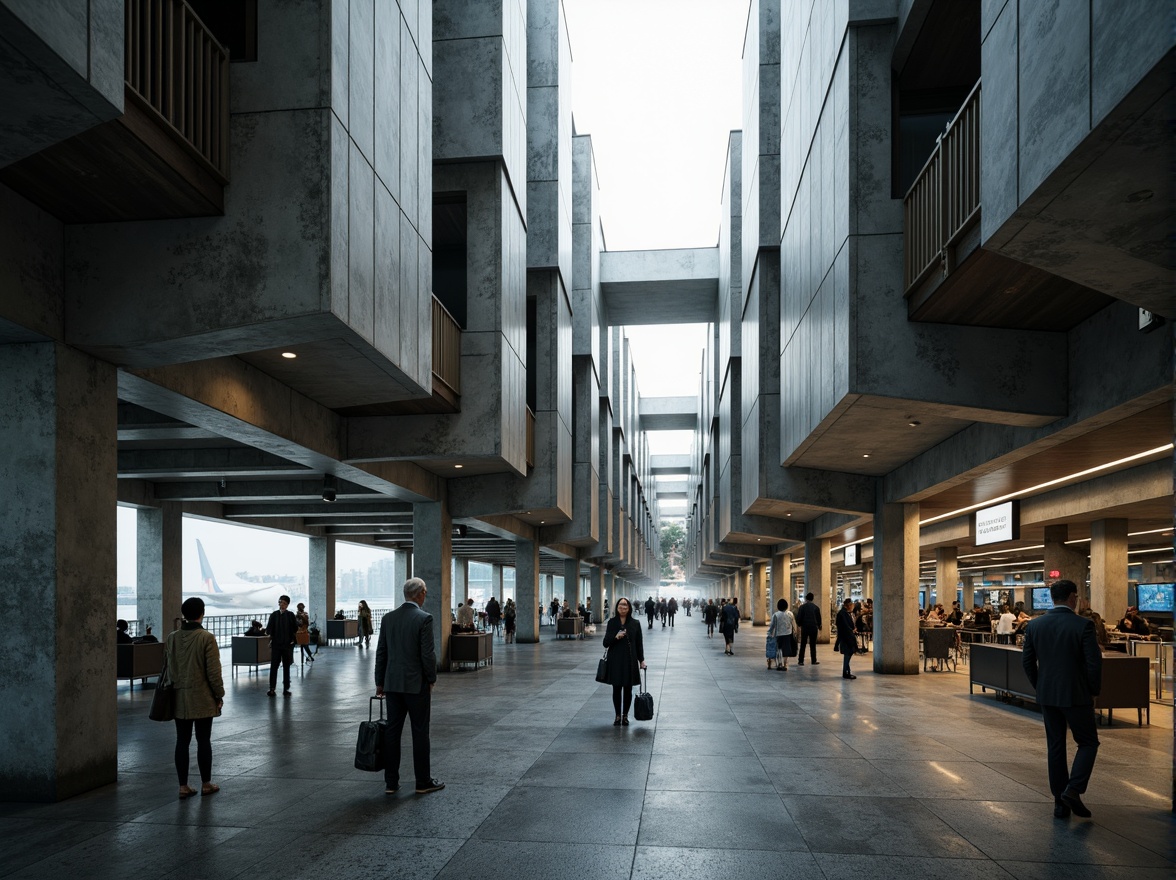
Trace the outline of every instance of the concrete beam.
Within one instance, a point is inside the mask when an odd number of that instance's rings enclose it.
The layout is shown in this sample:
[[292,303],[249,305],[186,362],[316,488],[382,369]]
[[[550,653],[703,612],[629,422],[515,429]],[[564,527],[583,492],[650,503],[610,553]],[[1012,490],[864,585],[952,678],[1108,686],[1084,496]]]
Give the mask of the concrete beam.
[[124,479],[190,478],[217,474],[240,476],[300,476],[310,469],[267,452],[246,447],[229,447],[220,449],[194,448],[119,450],[118,455],[118,477]]
[[290,504],[235,504],[225,508],[225,518],[289,516],[331,519],[385,517],[390,520],[411,522],[412,505],[391,499],[379,504],[325,502],[320,499],[316,502],[302,502]]
[[649,455],[649,468],[651,476],[665,475],[682,476],[689,476],[692,471],[691,455]]
[[638,405],[639,428],[644,431],[671,430],[695,430],[698,425],[698,399],[694,395],[680,397],[639,397]]
[[718,290],[719,248],[604,252],[600,254],[600,285],[606,313],[612,325],[639,325],[677,323],[706,323],[713,320]]
[[[223,481],[161,482],[153,484],[153,498],[158,501],[213,501],[222,503],[271,501],[320,501],[324,481],[317,478],[308,480],[272,480],[250,481],[227,480]],[[378,499],[387,497],[370,489],[340,480],[337,484],[337,502],[341,504],[351,499]],[[120,500],[122,500],[122,487],[120,483]]]

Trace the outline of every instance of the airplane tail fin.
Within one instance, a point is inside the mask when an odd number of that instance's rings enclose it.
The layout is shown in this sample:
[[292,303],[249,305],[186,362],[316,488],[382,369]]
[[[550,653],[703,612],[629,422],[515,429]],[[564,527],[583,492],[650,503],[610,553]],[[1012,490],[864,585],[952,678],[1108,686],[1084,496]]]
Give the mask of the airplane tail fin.
[[222,593],[223,591],[217,582],[201,542],[198,538],[197,540],[197,547],[201,570],[202,581],[205,593]]

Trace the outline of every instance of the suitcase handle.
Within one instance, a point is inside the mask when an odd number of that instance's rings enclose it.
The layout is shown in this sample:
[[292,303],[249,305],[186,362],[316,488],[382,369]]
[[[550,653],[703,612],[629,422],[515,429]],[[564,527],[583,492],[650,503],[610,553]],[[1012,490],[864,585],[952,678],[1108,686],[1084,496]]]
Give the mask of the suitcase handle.
[[369,698],[369,722],[372,722],[372,701],[379,701],[379,720],[384,720],[385,695],[375,696]]

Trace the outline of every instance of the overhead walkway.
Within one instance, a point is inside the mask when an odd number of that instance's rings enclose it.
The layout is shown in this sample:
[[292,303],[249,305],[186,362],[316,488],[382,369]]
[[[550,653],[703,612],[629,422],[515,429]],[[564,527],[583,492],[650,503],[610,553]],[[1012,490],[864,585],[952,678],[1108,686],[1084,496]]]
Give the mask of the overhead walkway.
[[[146,719],[151,690],[118,688],[120,782],[58,804],[0,804],[0,874],[13,877],[424,878],[598,877],[602,878],[825,877],[1028,878],[1130,876],[1136,880],[1170,879],[1176,858],[1168,785],[1172,735],[1170,715],[1142,729],[1121,721],[1099,731],[1102,744],[1088,796],[1094,820],[1054,820],[1048,791],[1040,714],[968,692],[966,674],[874,676],[868,658],[855,658],[856,682],[843,682],[837,658],[822,645],[819,666],[765,671],[762,628],[744,627],[736,638],[734,657],[723,657],[721,639],[707,640],[700,618],[679,613],[674,629],[644,630],[655,722],[613,728],[609,690],[593,681],[600,641],[556,641],[548,626],[539,645],[495,645],[494,667],[441,677],[433,698],[432,768],[448,787],[437,794],[384,796],[381,776],[352,769],[356,722],[367,714],[375,649],[323,648],[316,663],[296,671],[291,699],[268,699],[266,675],[226,674],[227,703],[213,730],[215,797],[178,801],[172,759],[174,728]],[[407,732],[402,777],[412,778]]]

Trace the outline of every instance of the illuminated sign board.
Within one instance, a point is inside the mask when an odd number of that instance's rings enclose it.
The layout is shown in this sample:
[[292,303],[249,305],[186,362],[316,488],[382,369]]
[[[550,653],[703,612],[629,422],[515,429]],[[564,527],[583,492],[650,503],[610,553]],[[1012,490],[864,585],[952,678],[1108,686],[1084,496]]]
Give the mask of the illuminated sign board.
[[974,544],[978,546],[1019,539],[1019,504],[1015,501],[1011,501],[975,512]]
[[860,560],[860,544],[851,544],[844,547],[844,566],[855,566],[859,564]]

